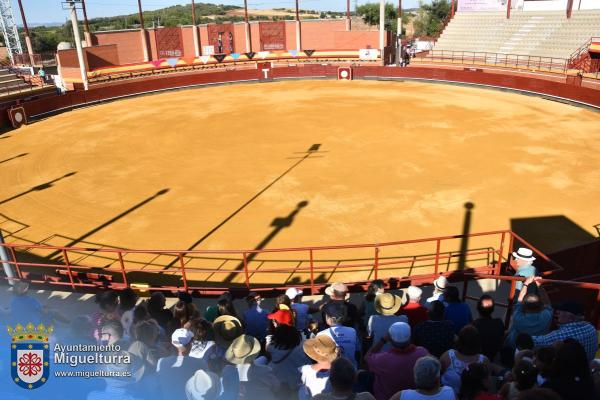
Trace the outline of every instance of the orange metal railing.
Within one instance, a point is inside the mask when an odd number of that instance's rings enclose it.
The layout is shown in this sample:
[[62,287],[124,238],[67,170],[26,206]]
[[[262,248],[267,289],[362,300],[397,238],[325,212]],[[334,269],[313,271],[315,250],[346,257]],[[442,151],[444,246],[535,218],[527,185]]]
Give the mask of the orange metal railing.
[[[236,286],[249,290],[267,290],[276,287],[285,287],[287,281],[297,287],[309,288],[313,294],[333,277],[351,284],[360,284],[378,278],[391,278],[419,282],[430,281],[440,274],[451,275],[457,270],[467,269],[499,275],[512,250],[516,245],[529,247],[535,252],[539,261],[546,264],[544,275],[563,269],[522,238],[510,230],[488,232],[372,244],[250,250],[144,250],[80,247],[65,247],[18,243],[2,244],[9,256],[5,262],[14,267],[16,279],[68,287],[72,289],[108,286],[118,288],[127,287],[134,283],[148,284],[148,290],[183,290],[210,293],[224,291]],[[468,248],[465,241],[472,243]],[[463,250],[455,251],[459,247]]]

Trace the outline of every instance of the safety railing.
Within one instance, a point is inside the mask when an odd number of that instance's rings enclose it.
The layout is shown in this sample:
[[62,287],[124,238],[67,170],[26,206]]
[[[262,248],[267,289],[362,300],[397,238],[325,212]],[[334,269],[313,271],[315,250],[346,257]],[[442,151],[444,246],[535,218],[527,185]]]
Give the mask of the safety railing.
[[583,54],[587,53],[594,38],[591,38],[587,40],[587,41],[571,54],[568,60],[568,64],[569,68],[578,68],[577,62]]
[[[507,310],[505,317],[505,327],[509,324],[513,308],[515,302],[516,286],[516,282],[523,282],[526,278],[511,276],[500,276],[493,274],[477,272],[465,272],[460,274],[463,280],[463,289],[462,294],[463,300],[470,300],[477,301],[478,297],[473,297],[468,294],[470,282],[481,279],[491,279],[503,282],[510,282],[510,288],[506,304],[495,300],[496,305]],[[541,285],[560,289],[563,288],[569,288],[589,292],[581,294],[589,294],[590,290],[594,295],[595,301],[589,301],[590,307],[586,308],[589,320],[596,325],[600,317],[600,283],[584,282],[583,279],[598,279],[600,274],[596,274],[575,280],[569,281],[544,278],[540,280]]]
[[3,262],[14,270],[14,277],[4,276],[4,279],[24,279],[32,282],[69,287],[74,290],[78,288],[123,287],[142,285],[149,290],[181,290],[211,293],[228,290],[233,287],[250,290],[268,290],[289,285],[306,288],[315,293],[328,282],[338,280],[357,285],[379,278],[424,282],[434,280],[439,274],[452,275],[455,271],[468,269],[493,273],[498,277],[512,250],[516,245],[530,247],[545,266],[545,275],[563,269],[511,230],[497,231],[373,244],[250,250],[143,250],[79,247],[62,247],[34,244],[12,243],[0,244],[8,255]]
[[20,65],[37,67],[56,66],[57,64],[56,57],[56,53],[52,52],[46,52],[44,53],[35,53],[31,54],[27,53],[13,55],[15,65]]
[[471,65],[479,65],[540,71],[545,71],[559,73],[566,73],[568,69],[568,60],[563,58],[535,56],[512,54],[446,50],[434,50],[428,52],[417,54],[414,60],[421,62],[445,63]]

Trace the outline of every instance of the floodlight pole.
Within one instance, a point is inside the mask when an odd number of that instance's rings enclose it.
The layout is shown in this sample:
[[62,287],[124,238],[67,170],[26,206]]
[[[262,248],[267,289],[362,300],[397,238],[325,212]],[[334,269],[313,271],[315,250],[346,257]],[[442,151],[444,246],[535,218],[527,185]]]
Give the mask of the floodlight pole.
[[8,279],[8,285],[13,285],[14,284],[13,280],[15,279],[15,274],[11,262],[12,261],[7,252],[5,247],[3,246],[5,242],[3,236],[1,229],[0,232],[0,260],[2,263],[5,274]]
[[296,0],[296,45],[297,51],[301,51],[302,44],[301,39],[301,26],[299,10],[299,0]]
[[141,0],[138,0],[138,9],[140,21],[140,30],[142,42],[143,52],[144,58],[144,62],[148,62],[150,59],[148,49],[148,43],[147,36],[145,28],[142,7]]
[[191,0],[192,14],[193,35],[195,52],[195,56],[197,57],[201,56],[201,50],[199,34],[199,29],[197,25],[196,12],[195,1]]
[[249,22],[248,9],[247,0],[244,0],[245,23],[246,43],[246,51],[248,52],[252,52],[252,43],[251,28]]
[[22,0],[18,0],[18,3],[22,19],[24,31],[25,33],[25,39],[26,45],[30,60],[30,63],[32,67],[34,66],[33,51],[33,49],[29,31],[27,23],[26,18],[22,4]]
[[82,0],[82,7],[84,22],[84,33],[85,41],[87,46],[90,47],[93,45],[92,41],[91,30],[90,32],[89,21],[87,15],[86,5],[85,4],[85,0]]
[[347,31],[351,31],[351,15],[350,4],[350,0],[347,0],[347,16],[346,29]]
[[380,17],[379,26],[380,24],[379,44],[381,55],[382,64],[385,65],[385,56],[384,58],[385,43],[385,0],[380,0]]
[[396,66],[400,66],[401,59],[402,53],[401,55],[402,47],[401,35],[402,33],[402,0],[399,0],[398,6],[397,17],[397,41],[396,62]]
[[568,0],[567,4],[567,8],[566,13],[568,19],[570,19],[572,14],[573,4],[573,0]]
[[73,29],[75,44],[81,73],[82,81],[84,86],[84,90],[88,90],[88,82],[86,69],[80,35],[79,33],[77,17],[75,2],[74,0],[69,0],[68,3],[70,7],[71,13],[71,21]]
[[451,5],[451,18],[453,18],[455,13],[455,0],[452,0]]

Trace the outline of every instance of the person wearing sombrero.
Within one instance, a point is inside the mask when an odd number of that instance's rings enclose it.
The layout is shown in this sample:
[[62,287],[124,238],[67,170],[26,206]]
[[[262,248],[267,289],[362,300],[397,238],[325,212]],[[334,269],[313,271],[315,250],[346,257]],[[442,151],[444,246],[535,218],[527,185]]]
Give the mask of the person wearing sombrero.
[[360,318],[358,307],[349,301],[349,289],[344,283],[336,282],[325,289],[325,294],[329,296],[329,300],[321,306],[323,322],[323,325],[326,325],[326,316],[328,308],[337,304],[341,304],[345,309],[345,315],[343,325],[352,328],[357,328]]
[[[510,266],[515,272],[514,276],[517,276],[526,278],[533,277],[537,275],[537,269],[533,266],[533,262],[537,259],[533,255],[533,251],[528,248],[522,247],[512,252],[512,256],[510,260]],[[518,281],[520,282],[516,282],[516,290],[519,291],[523,288],[523,282]]]
[[304,351],[308,357],[314,361],[314,364],[309,365],[305,365],[299,368],[302,384],[299,390],[298,395],[299,400],[307,400],[314,396],[323,392],[327,386],[332,362],[340,356],[340,350],[335,341],[330,337],[326,335],[319,335],[314,338],[306,340],[303,345]]
[[243,334],[233,340],[225,353],[225,360],[230,364],[223,368],[222,375],[236,382],[228,388],[224,384],[225,398],[234,398],[235,393],[231,393],[234,388],[239,386],[239,393],[243,393],[246,399],[277,400],[281,383],[274,375],[271,367],[254,362],[261,350],[260,342],[256,338]]
[[[377,314],[371,316],[368,321],[367,326],[367,341],[372,340],[372,343],[377,343],[386,335],[391,325],[397,322],[408,322],[408,318],[403,315],[395,315],[400,309],[403,303],[402,297],[391,293],[382,293],[375,298],[374,307]],[[391,343],[385,343],[384,350],[391,348]]]
[[213,325],[214,339],[217,346],[217,356],[223,356],[233,341],[235,339],[244,333],[244,329],[240,321],[235,317],[228,315],[222,315],[215,319]]

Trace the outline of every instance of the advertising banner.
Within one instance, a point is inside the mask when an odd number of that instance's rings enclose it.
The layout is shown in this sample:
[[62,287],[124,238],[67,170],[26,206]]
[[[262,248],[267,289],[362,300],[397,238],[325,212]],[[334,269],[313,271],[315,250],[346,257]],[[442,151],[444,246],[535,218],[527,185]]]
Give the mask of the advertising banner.
[[457,11],[460,12],[488,11],[501,11],[506,10],[507,0],[458,0],[458,4]]

